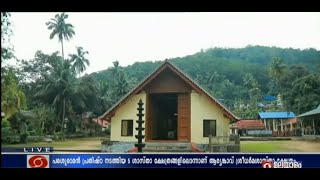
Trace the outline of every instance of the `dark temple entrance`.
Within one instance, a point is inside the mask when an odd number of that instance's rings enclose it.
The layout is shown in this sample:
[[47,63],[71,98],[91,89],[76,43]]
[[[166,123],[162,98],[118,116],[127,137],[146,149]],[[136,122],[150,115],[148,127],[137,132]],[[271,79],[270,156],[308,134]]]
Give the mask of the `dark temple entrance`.
[[157,93],[155,94],[150,94],[149,97],[150,118],[151,122],[152,130],[152,136],[151,140],[177,140],[177,136],[178,120],[177,122],[178,114],[178,95],[175,93]]

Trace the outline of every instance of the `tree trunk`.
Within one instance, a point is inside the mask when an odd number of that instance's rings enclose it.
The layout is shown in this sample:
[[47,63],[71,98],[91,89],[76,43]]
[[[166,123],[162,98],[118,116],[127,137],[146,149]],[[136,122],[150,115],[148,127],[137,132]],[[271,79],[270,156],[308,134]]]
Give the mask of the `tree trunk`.
[[42,125],[42,127],[41,128],[43,134],[45,131],[45,122],[43,120]]
[[65,115],[65,97],[63,100],[63,106],[62,119],[62,124],[61,131],[62,133],[64,129]]
[[280,77],[278,77],[276,81],[276,88],[279,94],[280,92],[281,94],[281,86],[280,81]]
[[62,56],[64,60],[64,51],[63,44],[63,40],[61,41],[62,47]]

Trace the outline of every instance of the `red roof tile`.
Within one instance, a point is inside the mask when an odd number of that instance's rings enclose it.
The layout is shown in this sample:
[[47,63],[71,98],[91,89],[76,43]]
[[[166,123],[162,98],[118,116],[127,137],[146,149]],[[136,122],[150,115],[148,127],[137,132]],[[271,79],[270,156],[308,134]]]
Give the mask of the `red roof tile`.
[[265,129],[265,126],[262,120],[241,120],[236,123],[237,130],[238,129],[243,129],[252,130]]
[[290,123],[294,124],[297,123],[297,118],[292,118],[294,119],[290,119],[289,122]]
[[97,123],[101,126],[105,128],[109,126],[107,125],[111,125],[110,124],[109,122],[105,120],[100,118],[97,118],[92,120]]

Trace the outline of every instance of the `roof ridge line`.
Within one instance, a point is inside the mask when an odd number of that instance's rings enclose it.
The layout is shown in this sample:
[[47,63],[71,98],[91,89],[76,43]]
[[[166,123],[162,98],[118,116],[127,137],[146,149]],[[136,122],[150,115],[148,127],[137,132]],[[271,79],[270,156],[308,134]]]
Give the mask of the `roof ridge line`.
[[166,59],[163,63],[145,78],[138,84],[133,88],[125,95],[121,98],[110,108],[102,115],[98,117],[103,118],[116,108],[123,101],[131,94],[135,91],[151,77],[159,70],[167,64],[173,68],[179,73],[183,76],[189,81],[192,83],[203,92],[216,103],[236,120],[237,120],[241,119],[234,114],[226,107],[221,103],[212,95],[209,93],[196,82],[190,77],[176,66],[168,59]]

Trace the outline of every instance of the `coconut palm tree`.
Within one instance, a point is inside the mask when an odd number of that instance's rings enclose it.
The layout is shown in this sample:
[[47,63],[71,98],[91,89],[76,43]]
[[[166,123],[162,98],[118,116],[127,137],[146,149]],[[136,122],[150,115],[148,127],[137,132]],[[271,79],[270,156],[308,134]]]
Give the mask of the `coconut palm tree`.
[[253,85],[254,82],[256,81],[251,73],[246,73],[243,78],[243,85],[249,89],[251,89]]
[[279,58],[273,58],[271,64],[269,71],[270,76],[274,79],[276,83],[276,87],[278,91],[281,89],[280,85],[279,83],[281,78],[284,74],[286,66],[285,65],[284,63],[283,65],[283,59]]
[[61,120],[62,125],[61,126],[61,130],[63,130],[64,123],[65,119],[66,109],[70,109],[72,101],[79,101],[75,103],[81,106],[84,106],[84,102],[82,101],[83,97],[80,95],[76,94],[76,80],[72,70],[71,69],[71,62],[68,60],[64,60],[57,58],[55,62],[52,62],[50,72],[46,75],[44,79],[37,88],[37,92],[34,96],[47,103],[52,104],[55,109],[57,115]]
[[72,69],[75,72],[79,75],[87,68],[85,67],[90,65],[90,64],[89,60],[84,57],[86,55],[84,54],[89,54],[88,51],[84,51],[82,47],[77,47],[77,54],[73,54],[69,55],[70,57],[70,61],[73,62]]
[[118,61],[115,61],[114,60],[112,69],[111,69],[114,82],[113,93],[115,96],[117,100],[126,94],[131,89],[133,85],[129,79],[128,79],[127,75],[123,69],[120,65]]
[[58,36],[58,41],[61,42],[62,50],[62,56],[64,60],[64,54],[63,41],[64,39],[68,41],[69,40],[75,35],[75,33],[73,29],[74,28],[72,24],[68,23],[65,22],[65,21],[68,17],[68,15],[63,12],[63,13],[55,15],[55,18],[53,18],[45,24],[47,25],[49,30],[53,30],[52,31],[50,35],[50,39],[52,39],[56,36]]

